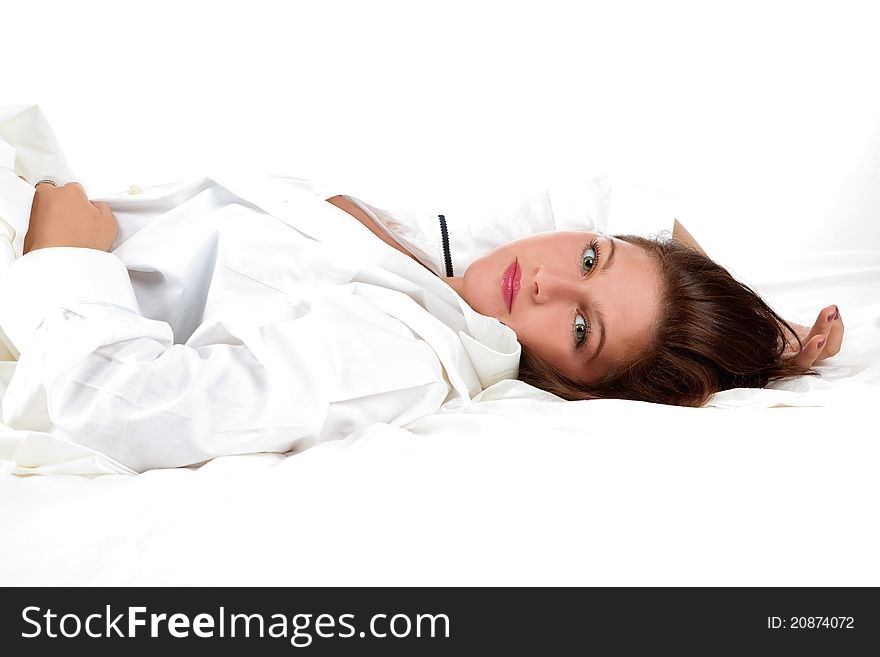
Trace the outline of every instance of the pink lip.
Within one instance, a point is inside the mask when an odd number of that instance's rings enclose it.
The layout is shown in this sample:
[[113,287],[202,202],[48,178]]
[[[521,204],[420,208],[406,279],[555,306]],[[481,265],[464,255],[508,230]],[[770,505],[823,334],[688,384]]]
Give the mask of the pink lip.
[[505,271],[502,277],[502,283],[501,285],[503,297],[508,307],[508,311],[512,313],[512,307],[513,301],[521,287],[521,272],[517,260],[515,260]]

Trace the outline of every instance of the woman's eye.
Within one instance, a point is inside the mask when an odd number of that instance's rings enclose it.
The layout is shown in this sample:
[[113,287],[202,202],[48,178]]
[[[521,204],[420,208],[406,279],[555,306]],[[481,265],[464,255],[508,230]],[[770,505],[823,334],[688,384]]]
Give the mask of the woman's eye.
[[595,265],[597,260],[597,255],[596,251],[594,247],[590,246],[583,252],[582,259],[582,265],[584,273],[589,273]]
[[574,330],[575,341],[578,346],[586,339],[588,332],[586,321],[580,314],[575,317]]

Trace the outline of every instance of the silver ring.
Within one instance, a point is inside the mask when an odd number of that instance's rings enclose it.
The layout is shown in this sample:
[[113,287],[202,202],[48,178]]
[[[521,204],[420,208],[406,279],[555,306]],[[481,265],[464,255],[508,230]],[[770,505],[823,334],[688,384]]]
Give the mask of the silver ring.
[[58,186],[56,182],[53,180],[48,178],[44,178],[35,183],[34,188],[35,186],[35,188],[41,184],[48,184],[54,187]]

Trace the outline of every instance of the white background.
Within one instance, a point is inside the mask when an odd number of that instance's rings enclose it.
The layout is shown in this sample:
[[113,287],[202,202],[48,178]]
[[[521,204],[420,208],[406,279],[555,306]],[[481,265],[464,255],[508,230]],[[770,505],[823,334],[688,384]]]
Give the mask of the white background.
[[92,197],[206,173],[218,163],[230,162],[270,173],[376,182],[415,198],[483,188],[504,177],[539,181],[562,172],[625,174],[677,197],[679,214],[712,256],[743,271],[784,253],[880,247],[880,37],[872,3],[822,2],[450,2],[289,2],[258,0],[243,2],[152,0],[145,2],[6,2],[2,10],[0,104],[39,103],[56,132],[69,160]]

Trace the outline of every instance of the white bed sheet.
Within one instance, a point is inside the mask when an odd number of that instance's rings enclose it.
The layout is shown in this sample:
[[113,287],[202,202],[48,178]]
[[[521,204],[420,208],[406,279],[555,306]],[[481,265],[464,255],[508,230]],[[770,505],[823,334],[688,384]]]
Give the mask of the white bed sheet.
[[[258,454],[217,459],[200,467],[151,471],[137,476],[57,474],[58,468],[96,474],[105,467],[97,460],[66,461],[30,434],[30,447],[0,480],[0,582],[9,585],[707,585],[880,585],[878,508],[880,449],[876,420],[880,401],[880,250],[824,255],[820,276],[809,253],[787,260],[755,283],[789,318],[809,322],[820,303],[838,302],[847,330],[842,352],[822,368],[820,379],[803,378],[766,390],[736,390],[716,395],[712,408],[688,409],[625,401],[562,402],[514,381],[491,388],[469,414],[440,413],[403,428],[371,426],[356,436],[290,455]],[[7,451],[21,443],[21,432],[5,431],[0,439]],[[27,472],[27,454],[35,471],[51,475],[17,476],[10,471]],[[54,466],[39,461],[48,453],[62,460]]]

